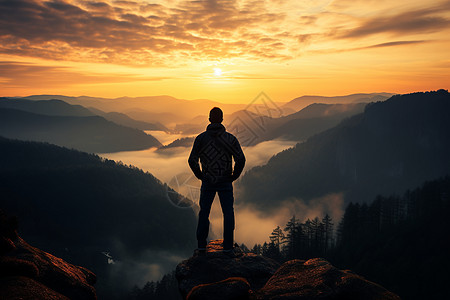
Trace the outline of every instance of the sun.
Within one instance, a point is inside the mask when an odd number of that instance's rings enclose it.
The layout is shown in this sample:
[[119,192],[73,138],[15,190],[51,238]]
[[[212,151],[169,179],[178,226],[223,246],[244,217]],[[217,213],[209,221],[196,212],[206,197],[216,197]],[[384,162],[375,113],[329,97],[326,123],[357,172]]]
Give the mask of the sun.
[[215,68],[213,69],[214,71],[214,75],[218,77],[222,76],[222,70],[219,68]]

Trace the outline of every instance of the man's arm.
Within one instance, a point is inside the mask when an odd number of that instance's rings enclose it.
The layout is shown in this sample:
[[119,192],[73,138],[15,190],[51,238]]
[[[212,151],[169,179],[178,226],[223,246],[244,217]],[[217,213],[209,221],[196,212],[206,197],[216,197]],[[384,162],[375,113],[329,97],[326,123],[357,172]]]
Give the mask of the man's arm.
[[188,161],[190,167],[196,177],[201,180],[203,179],[203,175],[199,165],[200,147],[200,141],[199,136],[197,136],[194,142]]
[[233,181],[237,179],[241,174],[245,165],[245,160],[246,162],[245,156],[237,139],[236,137],[233,142],[233,146],[234,150],[233,152],[233,156],[235,163],[232,178]]

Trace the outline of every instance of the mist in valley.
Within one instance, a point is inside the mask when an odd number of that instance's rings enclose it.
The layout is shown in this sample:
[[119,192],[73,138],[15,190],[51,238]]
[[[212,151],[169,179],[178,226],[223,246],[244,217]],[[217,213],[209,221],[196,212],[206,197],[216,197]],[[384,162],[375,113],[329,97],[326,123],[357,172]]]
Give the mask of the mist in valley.
[[[127,151],[112,153],[104,153],[99,155],[106,158],[122,162],[128,165],[133,165],[152,174],[173,189],[193,201],[192,211],[198,213],[197,207],[199,199],[201,182],[194,177],[187,162],[192,147],[175,147],[158,151],[156,147],[139,151]],[[235,189],[236,242],[251,245],[255,243],[263,243],[268,240],[268,236],[274,227],[285,224],[288,219],[292,217],[293,212],[299,218],[312,218],[322,215],[324,200],[308,207],[300,199],[287,199],[286,204],[277,209],[269,211],[259,211],[236,196],[240,193]],[[254,146],[242,147],[246,157],[246,164],[243,173],[251,168],[265,164],[274,155],[295,145],[297,141],[278,140],[264,141]],[[217,194],[211,210],[210,220],[211,224],[211,238],[221,238],[223,217]],[[167,144],[176,139],[189,136],[181,134],[170,134],[159,131],[150,131],[162,144]],[[339,216],[339,212],[334,215]]]
[[[235,212],[236,222],[235,241],[239,244],[243,243],[250,247],[257,243],[261,244],[269,240],[268,237],[273,229],[278,226],[283,226],[294,215],[301,220],[312,219],[316,217],[322,218],[327,212],[335,220],[340,220],[344,209],[344,202],[342,193],[330,194],[307,202],[297,198],[288,198],[283,200],[281,205],[274,209],[261,210],[253,205],[245,202],[245,200],[239,197],[239,191],[235,184]],[[194,177],[187,163],[191,147],[176,147],[159,151],[155,148],[139,151],[129,151],[99,154],[100,156],[117,161],[121,161],[125,164],[130,164],[149,172],[179,193],[193,201],[192,210],[197,215],[201,182]],[[254,146],[242,147],[246,157],[246,165],[243,173],[256,166],[264,165],[274,155],[297,144],[297,141],[277,140],[273,140],[260,143]],[[210,239],[217,238],[222,238],[223,216],[217,194],[211,210],[210,218],[211,226]],[[163,143],[167,144],[176,139],[189,136],[181,134],[170,134],[159,131],[151,131],[150,133]],[[192,237],[195,238],[195,232]]]
[[[145,150],[135,151],[126,151],[111,153],[99,153],[100,156],[117,161],[121,161],[125,164],[129,165],[133,165],[145,171],[149,172],[162,181],[168,183],[176,176],[182,174],[192,174],[187,162],[192,147],[175,147],[158,151],[157,148],[150,148]],[[254,145],[256,146],[242,147],[246,157],[246,164],[243,172],[257,166],[265,164],[272,156],[281,151],[289,148],[295,145],[297,141],[277,140],[271,140]],[[148,131],[154,136],[163,144],[167,144],[176,139],[184,137],[188,137],[191,135],[175,134],[170,134],[159,131]],[[200,180],[198,184],[200,188]]]

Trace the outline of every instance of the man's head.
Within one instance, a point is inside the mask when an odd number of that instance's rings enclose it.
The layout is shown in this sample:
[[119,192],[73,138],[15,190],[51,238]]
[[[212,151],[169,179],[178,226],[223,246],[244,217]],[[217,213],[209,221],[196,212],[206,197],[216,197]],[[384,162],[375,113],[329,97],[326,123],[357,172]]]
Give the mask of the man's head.
[[223,120],[223,113],[221,109],[217,107],[215,107],[211,109],[209,116],[209,121],[212,123],[221,123]]

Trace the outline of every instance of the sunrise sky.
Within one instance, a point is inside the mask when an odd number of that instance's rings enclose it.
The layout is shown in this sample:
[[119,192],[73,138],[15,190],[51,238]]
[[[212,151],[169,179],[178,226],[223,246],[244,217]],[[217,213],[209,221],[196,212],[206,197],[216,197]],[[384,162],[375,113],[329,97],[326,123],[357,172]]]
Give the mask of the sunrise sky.
[[341,95],[359,92],[386,92],[401,93],[450,88],[450,1],[434,0],[354,0],[190,1],[80,1],[0,0],[0,96],[23,96],[35,94],[61,94],[73,96],[86,95],[104,97],[168,95],[185,99],[205,98],[229,103],[248,102],[262,90],[276,101],[287,101],[306,94],[327,95]]

